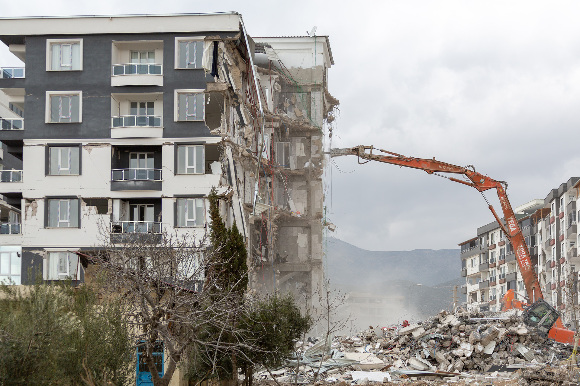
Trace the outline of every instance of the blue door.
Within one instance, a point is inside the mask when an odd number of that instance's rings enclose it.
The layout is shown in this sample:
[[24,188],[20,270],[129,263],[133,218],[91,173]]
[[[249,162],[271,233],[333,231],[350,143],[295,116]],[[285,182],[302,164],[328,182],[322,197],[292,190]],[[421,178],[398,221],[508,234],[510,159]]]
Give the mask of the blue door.
[[[137,357],[136,380],[136,386],[153,386],[152,375],[148,368],[143,355],[146,350],[144,342],[140,342],[137,347]],[[159,376],[162,377],[164,373],[164,363],[163,346],[163,342],[156,342],[153,352],[154,360]]]

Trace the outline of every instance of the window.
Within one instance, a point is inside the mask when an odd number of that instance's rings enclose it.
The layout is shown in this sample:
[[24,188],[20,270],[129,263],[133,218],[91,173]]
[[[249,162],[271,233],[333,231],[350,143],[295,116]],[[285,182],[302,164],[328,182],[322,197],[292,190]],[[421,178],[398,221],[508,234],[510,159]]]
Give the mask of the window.
[[276,160],[276,163],[284,168],[290,168],[290,142],[277,142],[276,145],[276,152],[275,156]]
[[199,90],[175,90],[175,107],[176,105],[175,118],[176,121],[200,121],[204,120],[204,106],[205,102],[204,93]]
[[49,169],[48,175],[80,175],[80,160],[79,156],[80,150],[78,146],[72,147],[48,147]]
[[177,212],[177,217],[176,226],[181,227],[203,227],[205,224],[205,198],[179,198],[176,200]]
[[[2,251],[0,254],[0,282],[7,284],[12,283],[16,285],[21,285],[21,256],[19,252],[15,251]],[[6,249],[11,247],[3,247]]]
[[47,200],[47,226],[50,228],[79,228],[79,200],[75,198],[53,198]]
[[130,154],[129,167],[130,165],[129,176],[129,180],[155,180],[154,171],[154,153],[136,152],[132,152]]
[[44,280],[63,280],[67,279],[78,280],[80,279],[80,271],[81,267],[79,264],[79,258],[75,253],[66,251],[60,251],[56,252],[48,252],[47,259],[44,264],[43,277]]
[[47,71],[75,71],[82,70],[83,63],[82,58],[82,39],[72,40],[61,40],[47,39]]
[[176,68],[183,69],[189,69],[202,68],[202,62],[204,46],[204,40],[190,40],[183,38],[176,38],[176,58],[175,60]]
[[130,105],[130,115],[141,116],[149,116],[154,115],[154,102],[131,102]]
[[134,64],[140,64],[155,63],[155,51],[131,51],[131,63]]
[[46,110],[46,123],[77,123],[82,121],[82,117],[81,113],[82,109],[82,91],[67,91],[61,92],[47,91]]
[[205,152],[204,145],[182,145],[177,147],[177,174],[205,174]]

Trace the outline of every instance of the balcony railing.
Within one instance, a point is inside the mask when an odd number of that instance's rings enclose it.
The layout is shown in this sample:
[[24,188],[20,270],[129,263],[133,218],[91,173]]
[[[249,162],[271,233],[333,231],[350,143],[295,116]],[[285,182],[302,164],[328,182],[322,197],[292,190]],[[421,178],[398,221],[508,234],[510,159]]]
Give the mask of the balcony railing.
[[111,224],[111,229],[112,233],[146,233],[161,234],[161,222],[145,221],[122,221]]
[[113,64],[112,67],[112,76],[127,75],[162,75],[162,64]]
[[22,175],[23,171],[21,170],[0,170],[0,182],[22,182]]
[[16,118],[12,119],[4,118],[0,118],[0,130],[23,130],[24,123],[24,119],[22,118]]
[[112,117],[112,127],[161,127],[162,117],[160,116],[146,115],[142,116],[138,115],[123,115],[125,116]]
[[24,78],[25,76],[25,68],[23,67],[3,67],[1,68],[0,69],[0,78]]
[[21,224],[17,223],[0,223],[0,234],[20,234],[21,232]]
[[112,181],[161,181],[162,177],[161,169],[140,169],[130,168],[128,169],[112,169]]

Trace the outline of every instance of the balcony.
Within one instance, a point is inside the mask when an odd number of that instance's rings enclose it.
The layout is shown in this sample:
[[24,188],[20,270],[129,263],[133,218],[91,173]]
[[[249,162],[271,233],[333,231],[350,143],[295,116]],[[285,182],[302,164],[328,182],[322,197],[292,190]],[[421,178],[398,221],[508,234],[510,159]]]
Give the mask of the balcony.
[[485,280],[487,281],[483,281],[479,283],[479,289],[481,289],[488,288],[489,286],[489,281]]
[[148,93],[113,93],[111,96],[111,138],[159,138],[163,137],[163,94],[158,92],[152,92]]
[[552,238],[548,240],[549,244],[549,246],[551,246],[555,245],[555,239]]
[[137,63],[127,63],[125,64],[114,64],[112,67],[112,76],[131,75],[162,75],[162,64],[151,64],[143,63],[145,64]]
[[112,46],[111,81],[111,86],[163,86],[163,41],[114,41]]
[[555,290],[557,286],[557,284],[555,283],[551,283],[551,290]]
[[464,267],[461,271],[461,275],[462,277],[466,277],[467,275],[467,269],[465,268]]
[[490,245],[489,246],[490,251],[491,249],[495,249],[496,248],[496,244],[494,243]]
[[0,223],[0,235],[13,234],[20,234],[21,232],[21,224],[17,223],[12,223],[6,222],[8,223]]
[[467,288],[466,286],[462,286],[461,289],[461,293],[465,295],[467,294]]
[[489,269],[489,265],[486,261],[486,263],[479,264],[479,268],[477,269],[481,272],[484,271],[487,271]]
[[565,239],[565,236],[563,232],[561,232],[558,239],[560,243],[561,242]]
[[505,255],[503,259],[499,259],[498,262],[498,266],[502,265],[506,263],[505,257]]
[[511,282],[516,280],[517,278],[517,274],[516,272],[512,272],[512,273],[507,274],[505,278],[506,278],[506,281]]
[[562,212],[564,211],[560,212],[558,218],[559,216],[559,220],[560,219],[564,218],[564,212]]
[[561,288],[565,287],[566,283],[565,280],[561,280],[559,284]]
[[567,252],[567,256],[570,258],[573,258],[577,256],[577,248],[575,247],[570,247]]
[[23,130],[24,128],[24,119],[22,118],[13,118],[15,119],[7,118],[0,118],[0,130]]
[[505,255],[505,261],[508,262],[515,261],[516,259],[515,253],[511,252],[513,253],[509,253],[506,257]]
[[20,79],[25,78],[25,68],[23,67],[1,67],[0,70],[0,79]]
[[162,229],[161,222],[145,221],[118,221],[111,224],[111,241],[114,243],[158,243],[161,238]]
[[556,261],[554,260],[550,260],[550,268],[554,268],[556,265]]
[[498,245],[500,247],[504,246],[504,245],[507,243],[503,240],[499,242]]
[[561,257],[559,260],[559,262],[560,264],[564,264],[566,260],[565,257]]
[[555,222],[555,218],[554,216],[550,216],[549,222],[551,223],[549,224],[553,224]]
[[111,227],[111,232],[116,234],[121,233],[142,233],[161,234],[161,222],[145,221],[120,221],[112,224]]
[[567,205],[567,213],[571,213],[576,211],[576,203],[575,199],[573,199],[569,201]]
[[137,115],[125,115],[118,117],[112,117],[112,128],[133,127],[162,127],[162,116],[144,115],[145,116]]
[[158,64],[149,64],[127,63],[125,64],[113,64],[112,67],[111,86],[129,86],[134,85],[163,86],[163,82],[162,65]]
[[149,190],[160,191],[162,187],[162,173],[161,169],[145,168],[128,168],[124,169],[111,169],[111,191],[134,190]]
[[22,175],[23,171],[21,170],[0,170],[0,182],[22,182]]

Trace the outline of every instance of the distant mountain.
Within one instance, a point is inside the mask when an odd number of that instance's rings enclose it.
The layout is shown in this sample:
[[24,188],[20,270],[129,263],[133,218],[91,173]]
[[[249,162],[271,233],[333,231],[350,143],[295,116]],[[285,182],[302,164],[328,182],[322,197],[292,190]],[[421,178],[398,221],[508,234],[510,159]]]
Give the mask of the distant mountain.
[[424,285],[431,286],[453,280],[461,276],[460,249],[444,249],[440,250],[418,249],[410,251],[371,251],[365,250],[335,238],[327,238],[327,277],[336,284],[347,285],[352,282],[354,278],[373,282],[374,284],[391,280],[406,280]]
[[[349,294],[345,308],[345,313],[350,312],[359,328],[370,325],[397,323],[405,319],[412,320],[421,320],[433,315],[443,309],[452,309],[454,285],[461,286],[465,281],[460,275],[461,267],[458,249],[398,251],[368,251],[334,238],[328,238],[327,243],[326,274],[332,286],[342,292]],[[463,302],[465,296],[458,291],[459,302]]]

